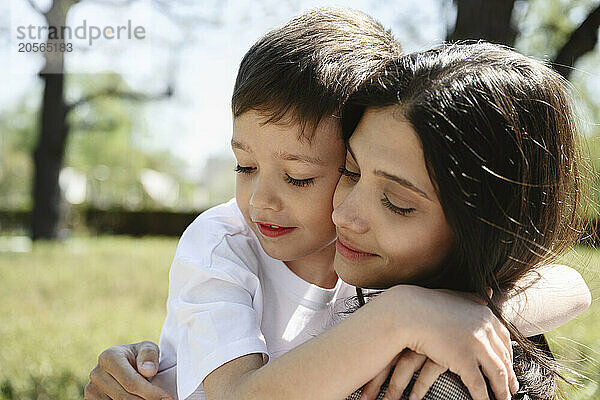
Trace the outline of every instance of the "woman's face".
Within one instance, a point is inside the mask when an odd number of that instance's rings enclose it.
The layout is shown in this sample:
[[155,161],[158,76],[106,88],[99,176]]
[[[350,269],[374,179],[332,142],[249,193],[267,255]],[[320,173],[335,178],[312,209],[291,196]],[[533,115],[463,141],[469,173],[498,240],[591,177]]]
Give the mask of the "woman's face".
[[336,226],[338,239],[334,265],[339,276],[345,281],[353,285],[366,288],[384,288],[403,283],[416,283],[435,273],[453,246],[453,234],[446,219],[427,169],[420,140],[411,125],[403,119],[398,107],[388,107],[380,109],[367,109],[349,142],[349,149],[344,170],[334,196],[333,220]]

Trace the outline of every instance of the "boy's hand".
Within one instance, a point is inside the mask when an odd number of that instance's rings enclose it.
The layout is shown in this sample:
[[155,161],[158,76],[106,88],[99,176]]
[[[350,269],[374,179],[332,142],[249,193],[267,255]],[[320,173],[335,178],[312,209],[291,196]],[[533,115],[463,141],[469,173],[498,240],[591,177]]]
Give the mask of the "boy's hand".
[[426,289],[413,286],[397,286],[388,290],[378,297],[388,296],[397,297],[394,303],[403,305],[402,309],[409,310],[405,315],[401,315],[399,331],[404,333],[399,346],[406,346],[419,353],[425,354],[442,367],[447,368],[461,377],[474,400],[488,400],[487,387],[482,374],[486,375],[496,398],[504,400],[510,398],[510,392],[514,393],[519,386],[512,367],[512,358],[509,332],[493,314],[489,308],[447,291]]
[[[364,386],[362,392],[361,400],[376,399],[380,391],[380,387],[388,377],[393,367],[394,369],[386,390],[384,399],[389,400],[399,400],[411,381],[415,372],[420,371],[419,375],[415,381],[410,394],[413,394],[417,400],[422,399],[440,376],[448,370],[448,369],[436,363],[424,355],[415,352],[407,348],[402,351],[386,368]],[[447,292],[463,297],[482,305],[487,305],[487,301],[475,293],[452,291],[448,290]],[[491,299],[493,293],[492,288],[487,288],[488,295]],[[512,361],[512,346],[509,353]]]
[[[396,364],[401,355],[400,354],[389,363],[384,370],[379,373],[372,379],[368,383],[363,386],[362,392],[360,400],[364,400],[375,399],[377,398],[383,384],[387,378],[390,372],[392,367]],[[386,399],[387,395],[388,391],[386,391]]]
[[441,366],[429,359],[424,355],[420,354],[406,348],[400,355],[386,391],[385,398],[389,400],[399,400],[407,386],[408,386],[415,372],[421,370],[412,388],[409,398],[422,399],[433,385],[440,375],[447,371],[447,368]]
[[146,378],[155,376],[158,370],[159,350],[157,344],[147,341],[138,343],[115,346],[102,352],[98,358],[98,364],[90,373],[90,381],[86,386],[84,392],[85,400],[126,399],[165,400],[166,399],[173,400],[173,396],[164,390],[148,382]]
[[395,367],[387,387],[384,398],[387,400],[399,400],[410,382],[415,372],[421,370],[412,388],[411,393],[415,395],[417,399],[422,399],[433,385],[437,378],[444,373],[447,369],[437,364],[425,356],[408,349],[405,349],[380,373],[363,387],[361,400],[376,399],[380,391],[380,388],[387,378],[390,372],[392,367]]

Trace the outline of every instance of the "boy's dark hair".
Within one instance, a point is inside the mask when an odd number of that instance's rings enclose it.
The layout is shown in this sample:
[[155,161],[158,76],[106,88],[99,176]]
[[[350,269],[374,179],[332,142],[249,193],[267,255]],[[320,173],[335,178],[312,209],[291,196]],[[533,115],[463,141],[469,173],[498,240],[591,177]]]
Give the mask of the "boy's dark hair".
[[346,8],[319,8],[304,13],[294,18],[284,25],[269,32],[254,44],[241,60],[232,98],[232,110],[234,118],[250,110],[256,110],[265,116],[265,123],[299,123],[301,128],[299,139],[311,140],[315,128],[324,117],[338,116],[342,105],[353,91],[369,76],[391,58],[400,54],[401,48],[389,30],[385,30],[382,25],[364,13]]

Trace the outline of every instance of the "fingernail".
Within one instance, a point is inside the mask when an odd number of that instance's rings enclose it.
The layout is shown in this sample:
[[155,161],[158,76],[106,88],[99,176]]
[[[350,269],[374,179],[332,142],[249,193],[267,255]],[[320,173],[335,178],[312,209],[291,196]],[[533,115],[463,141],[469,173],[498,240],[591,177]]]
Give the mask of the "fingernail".
[[418,400],[418,398],[416,394],[412,393],[411,393],[409,397],[409,400]]
[[516,379],[515,382],[513,386],[512,394],[513,394],[517,393],[520,387],[519,383]]
[[144,369],[154,370],[155,368],[155,364],[152,362],[147,361],[142,364],[141,368]]

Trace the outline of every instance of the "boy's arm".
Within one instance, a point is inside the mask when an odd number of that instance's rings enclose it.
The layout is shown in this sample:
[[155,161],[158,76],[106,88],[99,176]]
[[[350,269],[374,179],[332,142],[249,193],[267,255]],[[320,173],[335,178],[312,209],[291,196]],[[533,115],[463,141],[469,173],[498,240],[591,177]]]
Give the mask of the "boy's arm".
[[532,336],[550,331],[562,325],[586,310],[591,302],[591,294],[586,284],[580,274],[570,267],[561,265],[548,265],[533,271],[517,282],[516,287],[521,289],[515,289],[503,296],[496,296],[492,299],[498,305],[506,319],[514,324],[517,329],[526,337]]
[[260,355],[247,355],[228,362],[210,373],[203,382],[208,399],[243,399],[250,398],[273,399],[318,399],[343,398],[368,381],[380,371],[405,347],[427,355],[434,361],[460,375],[475,400],[488,399],[485,382],[479,368],[487,376],[498,399],[509,399],[509,380],[511,388],[517,386],[508,349],[510,343],[509,334],[488,308],[453,294],[411,286],[398,286],[383,293],[337,325],[264,366]]
[[[584,311],[589,306],[591,298],[588,288],[578,272],[571,268],[560,265],[548,265],[529,274],[517,283],[517,287],[526,288],[519,291],[514,290],[510,295],[503,298],[496,296],[493,300],[499,302],[505,316],[526,336],[533,336],[553,329],[563,324]],[[414,373],[420,368],[428,357],[411,352],[405,352],[396,365],[396,369],[392,377],[392,381],[396,380],[399,384],[395,386],[391,385],[387,393],[392,389],[400,394]],[[436,367],[423,368],[412,390],[421,399],[444,370],[430,360],[426,362]],[[388,376],[387,372],[378,375],[378,380],[371,381],[363,391],[371,394],[371,398],[375,398],[379,392],[379,386]],[[472,296],[466,296],[476,301]],[[415,363],[413,359],[420,360]]]
[[[181,367],[180,380],[189,390],[183,390],[184,397],[198,387],[204,376],[199,369],[203,368],[208,371],[240,355],[261,352],[266,354],[266,345],[260,329],[262,306],[262,296],[253,249],[243,235],[229,234],[237,231],[236,218],[231,218],[226,209],[223,218],[219,215],[200,216],[187,228],[179,242],[174,260],[169,274],[169,296],[167,302],[167,316],[161,332],[161,369],[172,367],[177,363]],[[86,399],[130,398],[132,394],[147,399],[171,398],[168,393],[149,382],[144,378],[154,376],[158,368],[158,347],[153,343],[147,342],[153,349],[153,354],[141,353],[138,344],[116,346],[103,352],[90,376],[90,382],[86,389]],[[174,394],[172,374],[165,378],[162,370],[155,382]],[[154,363],[152,371],[141,370],[144,361]]]

